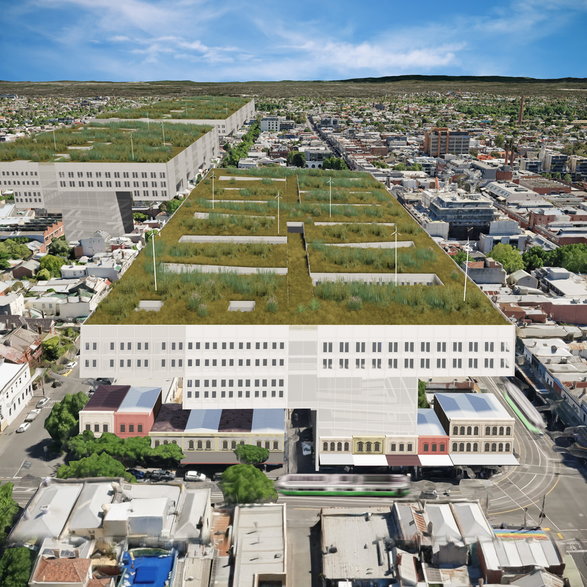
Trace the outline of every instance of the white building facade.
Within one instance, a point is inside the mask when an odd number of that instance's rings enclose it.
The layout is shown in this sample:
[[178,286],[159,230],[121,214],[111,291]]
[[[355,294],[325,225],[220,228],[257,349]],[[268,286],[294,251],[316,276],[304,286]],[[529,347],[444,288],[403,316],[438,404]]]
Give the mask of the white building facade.
[[321,396],[318,381],[323,378],[358,378],[362,380],[411,377],[511,376],[514,372],[514,325],[158,325],[82,325],[81,378],[107,377],[127,381],[148,379],[154,381],[175,377],[184,377],[184,408],[189,409],[232,408],[320,408]]
[[30,371],[28,363],[18,364],[13,364],[2,362],[0,365],[0,431],[2,431],[14,421],[23,410],[32,396],[32,384]]

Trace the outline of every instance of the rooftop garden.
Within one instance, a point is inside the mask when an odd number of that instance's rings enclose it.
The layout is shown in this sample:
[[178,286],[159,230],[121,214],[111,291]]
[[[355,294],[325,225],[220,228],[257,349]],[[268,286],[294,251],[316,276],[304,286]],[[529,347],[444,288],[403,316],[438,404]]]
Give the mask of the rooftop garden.
[[196,96],[187,98],[168,100],[161,100],[150,104],[137,107],[131,107],[115,111],[101,113],[97,118],[110,118],[133,119],[143,118],[158,119],[189,119],[193,120],[204,119],[225,119],[249,102],[250,100],[238,97],[222,96]]
[[[189,195],[156,239],[157,292],[154,287],[152,247],[147,246],[89,320],[88,324],[191,324],[203,323],[252,324],[339,324],[507,324],[505,319],[474,284],[469,284],[466,303],[463,299],[464,274],[413,220],[382,186],[367,174],[313,170],[267,168],[250,170],[214,170],[214,189],[210,173]],[[394,280],[381,284],[362,281],[322,281],[314,287],[310,272],[395,274],[395,237],[400,246],[397,252],[398,274],[435,274],[443,285],[395,285]],[[252,312],[228,312],[229,301],[254,300],[257,304]],[[142,300],[159,300],[164,303],[158,311],[136,310]],[[189,265],[226,265],[221,273],[204,272]],[[304,225],[304,233],[288,232],[288,222]],[[287,268],[287,275],[269,273],[269,268]],[[236,267],[249,267],[253,274],[238,274]],[[330,203],[330,177],[332,181],[332,207]],[[179,266],[184,272],[173,271]]]
[[28,160],[42,162],[166,162],[190,145],[212,128],[208,126],[201,126],[167,123],[163,126],[134,121],[103,124],[96,123],[70,128],[63,128],[10,142],[0,143],[0,161]]

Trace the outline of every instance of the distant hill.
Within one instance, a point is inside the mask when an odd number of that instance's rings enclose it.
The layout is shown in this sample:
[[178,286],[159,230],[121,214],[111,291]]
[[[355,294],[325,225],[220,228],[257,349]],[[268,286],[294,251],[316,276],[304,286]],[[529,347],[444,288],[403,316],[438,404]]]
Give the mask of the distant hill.
[[439,75],[402,75],[398,76],[371,77],[363,78],[355,78],[340,80],[343,83],[390,83],[410,81],[429,82],[470,82],[477,83],[482,82],[489,83],[524,84],[565,83],[587,83],[587,78],[583,78],[569,77],[544,79],[527,77],[493,76],[461,76]]

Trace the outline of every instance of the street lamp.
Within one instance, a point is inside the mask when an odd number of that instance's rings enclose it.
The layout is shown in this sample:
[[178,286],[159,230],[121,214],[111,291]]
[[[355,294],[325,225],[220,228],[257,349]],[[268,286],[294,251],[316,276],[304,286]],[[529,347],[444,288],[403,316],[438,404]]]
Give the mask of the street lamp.
[[329,186],[329,218],[331,218],[332,214],[332,178],[331,176],[328,180]]
[[466,301],[467,284],[468,276],[468,269],[469,253],[471,249],[470,247],[469,234],[470,236],[471,226],[467,230],[467,243],[464,248],[466,252],[465,273],[464,291],[463,296],[463,301]]
[[398,229],[396,224],[395,230],[392,236],[394,236],[394,269],[395,277],[394,279],[396,287],[398,284],[398,256],[397,237]]
[[215,205],[215,198],[214,181],[215,177],[214,173],[214,169],[213,168],[211,173],[212,187],[212,209],[214,209]]
[[276,196],[277,202],[277,230],[278,236],[280,233],[280,203],[281,195],[279,191]]
[[156,232],[152,232],[151,236],[152,244],[153,269],[154,279],[154,289],[156,293],[157,291],[157,280],[156,269],[155,248],[155,238],[157,234]]

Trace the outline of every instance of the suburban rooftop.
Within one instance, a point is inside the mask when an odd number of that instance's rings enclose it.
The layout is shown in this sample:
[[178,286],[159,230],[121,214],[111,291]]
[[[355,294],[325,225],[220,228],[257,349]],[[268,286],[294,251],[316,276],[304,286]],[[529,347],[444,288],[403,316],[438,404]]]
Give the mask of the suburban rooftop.
[[101,123],[95,122],[85,125],[57,129],[53,132],[40,133],[33,136],[20,138],[13,142],[0,142],[0,161],[71,162],[121,162],[132,163],[149,162],[154,163],[168,161],[209,131],[213,127],[178,123],[169,123],[153,125],[144,122],[132,121]]
[[[150,243],[89,319],[88,324],[508,324],[475,284],[469,283],[467,301],[463,302],[464,274],[386,190],[367,173],[267,168],[251,170],[214,170],[194,189],[155,240],[157,291],[154,286],[152,247]],[[395,276],[395,249],[396,243],[398,271]]]
[[108,118],[131,119],[145,118],[154,119],[210,120],[227,118],[250,101],[250,99],[237,97],[223,96],[196,96],[187,98],[175,99],[163,99],[149,104],[136,107],[131,107],[115,111],[101,113],[97,118]]

